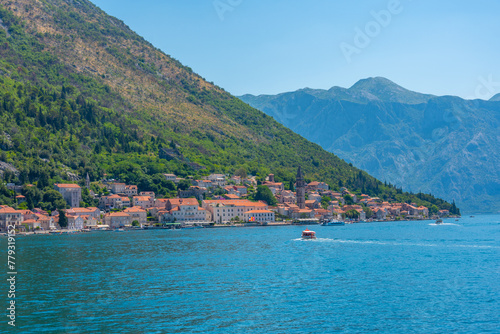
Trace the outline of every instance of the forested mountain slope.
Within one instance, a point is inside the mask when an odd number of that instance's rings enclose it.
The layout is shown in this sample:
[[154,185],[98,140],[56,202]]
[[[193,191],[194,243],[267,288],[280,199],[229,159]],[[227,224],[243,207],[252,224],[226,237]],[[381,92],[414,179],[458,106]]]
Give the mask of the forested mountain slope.
[[[154,189],[161,194],[169,192],[156,186],[162,173],[171,172],[183,176],[199,177],[212,172],[232,172],[241,167],[260,177],[273,171],[278,181],[293,181],[297,166],[301,165],[309,180],[316,179],[325,181],[336,187],[344,186],[384,198],[418,202],[430,206],[432,202],[442,208],[449,208],[451,204],[427,195],[414,196],[384,184],[286,128],[265,114],[251,107],[195,74],[192,70],[159,50],[129,29],[124,23],[108,15],[86,0],[6,1],[0,2],[0,137],[2,148],[0,160],[18,169],[19,173],[4,172],[5,181],[36,184],[40,188],[50,187],[53,182],[90,175],[91,180],[98,180],[105,175],[139,185],[140,190]],[[159,158],[159,150],[174,147],[184,158],[167,161]],[[206,169],[193,168],[193,161]]]

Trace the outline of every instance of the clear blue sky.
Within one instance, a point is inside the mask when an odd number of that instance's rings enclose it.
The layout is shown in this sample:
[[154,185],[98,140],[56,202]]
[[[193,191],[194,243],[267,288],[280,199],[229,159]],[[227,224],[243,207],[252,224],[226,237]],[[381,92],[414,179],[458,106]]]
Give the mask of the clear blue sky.
[[[466,98],[488,98],[500,92],[500,44],[498,34],[500,30],[500,1],[494,0],[462,1],[398,0],[367,0],[351,1],[313,0],[309,1],[285,0],[266,1],[262,0],[143,0],[91,0],[109,14],[123,20],[127,25],[154,45],[193,69],[207,80],[212,81],[235,95],[250,94],[274,94],[306,87],[327,89],[333,86],[349,87],[361,78],[383,76],[411,90],[438,95],[456,95]],[[371,12],[388,14],[379,16],[379,24]],[[357,33],[357,27],[365,36]]]

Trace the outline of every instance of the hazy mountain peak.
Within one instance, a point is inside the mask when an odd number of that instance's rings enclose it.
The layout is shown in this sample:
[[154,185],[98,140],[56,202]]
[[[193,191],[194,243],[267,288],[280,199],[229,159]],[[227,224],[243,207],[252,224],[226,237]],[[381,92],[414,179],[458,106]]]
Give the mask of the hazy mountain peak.
[[500,101],[500,93],[499,93],[495,95],[491,98],[490,99],[489,101]]
[[361,79],[358,81],[352,86],[348,89],[369,89],[376,88],[381,86],[392,87],[395,89],[405,90],[404,88],[398,85],[392,81],[386,78],[382,77],[368,77],[370,78]]
[[364,100],[373,101],[394,102],[410,104],[417,104],[426,102],[434,96],[431,95],[418,93],[406,89],[398,85],[390,80],[383,77],[372,77],[360,80],[348,89],[349,93],[354,97]]

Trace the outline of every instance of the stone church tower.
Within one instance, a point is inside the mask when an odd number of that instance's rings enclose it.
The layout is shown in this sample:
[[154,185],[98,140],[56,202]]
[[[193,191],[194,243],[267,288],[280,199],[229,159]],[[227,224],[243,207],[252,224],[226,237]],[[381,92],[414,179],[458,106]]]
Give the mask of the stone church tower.
[[299,165],[296,178],[296,190],[297,206],[301,209],[305,209],[305,191],[306,183],[305,183],[303,174],[301,170],[301,167]]

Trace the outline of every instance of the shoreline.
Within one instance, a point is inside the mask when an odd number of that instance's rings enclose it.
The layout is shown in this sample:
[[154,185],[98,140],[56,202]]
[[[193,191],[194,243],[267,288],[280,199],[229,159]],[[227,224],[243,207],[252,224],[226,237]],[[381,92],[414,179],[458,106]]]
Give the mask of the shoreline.
[[[237,228],[256,227],[293,226],[291,225],[301,226],[317,225],[321,227],[321,223],[299,224],[295,224],[291,221],[279,221],[265,224],[251,223],[229,224],[217,224],[206,227],[182,227],[178,228],[156,227],[130,228],[100,229],[69,230],[38,231],[24,232],[16,232],[16,236],[48,235],[58,235],[79,234],[101,232],[128,232],[133,231],[156,230],[176,230],[199,229]],[[371,221],[345,222],[345,225],[360,224],[382,223],[391,222],[401,222],[424,221],[434,221],[434,219],[407,219],[403,220],[395,220]],[[459,219],[462,217],[447,217],[442,219],[446,220],[453,219]],[[7,236],[7,233],[2,233],[1,236]]]

